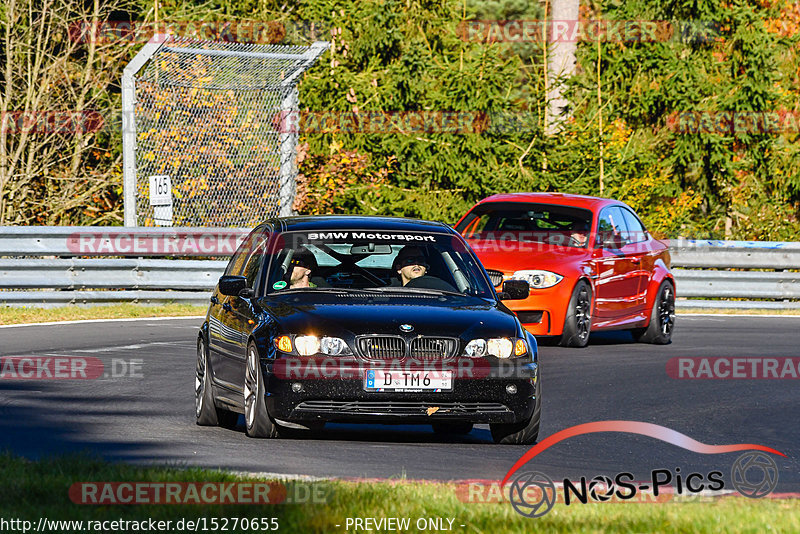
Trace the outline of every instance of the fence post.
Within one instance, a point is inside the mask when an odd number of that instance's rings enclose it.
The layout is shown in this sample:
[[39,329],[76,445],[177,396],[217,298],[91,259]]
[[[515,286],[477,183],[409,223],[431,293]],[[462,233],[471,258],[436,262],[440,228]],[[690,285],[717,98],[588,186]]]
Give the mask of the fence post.
[[135,76],[144,65],[159,49],[168,36],[162,34],[156,34],[144,46],[124,69],[121,82],[122,100],[122,116],[123,170],[124,220],[124,226],[132,227],[137,225],[136,195],[136,161],[135,94]]
[[280,146],[280,160],[279,181],[280,185],[279,196],[279,216],[283,217],[292,215],[294,213],[292,204],[295,196],[297,171],[296,162],[296,152],[298,133],[294,127],[294,123],[299,126],[299,118],[291,115],[299,113],[298,89],[294,86],[289,89],[281,104],[283,121],[281,121],[282,129],[279,142]]

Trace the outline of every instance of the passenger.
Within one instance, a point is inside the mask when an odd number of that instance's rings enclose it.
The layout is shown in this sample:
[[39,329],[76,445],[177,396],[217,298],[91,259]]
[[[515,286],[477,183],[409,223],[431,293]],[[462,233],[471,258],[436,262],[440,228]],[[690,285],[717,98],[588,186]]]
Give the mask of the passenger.
[[290,269],[288,272],[288,283],[290,289],[301,288],[314,288],[318,286],[310,280],[313,272],[317,270],[318,265],[314,256],[311,252],[304,248],[298,248],[294,253],[290,262]]

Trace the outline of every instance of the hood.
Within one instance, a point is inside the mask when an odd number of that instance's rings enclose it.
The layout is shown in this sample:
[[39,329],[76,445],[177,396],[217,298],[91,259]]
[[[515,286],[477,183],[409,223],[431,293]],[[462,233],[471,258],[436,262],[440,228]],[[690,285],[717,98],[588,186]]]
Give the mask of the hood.
[[[394,296],[380,295],[375,297],[349,296],[345,293],[325,293],[315,294],[307,291],[260,298],[259,305],[277,320],[279,330],[287,333],[341,336],[348,334],[354,335],[371,334],[425,335],[472,338],[477,337],[508,337],[518,335],[518,325],[515,315],[504,307],[477,297],[439,296],[419,293],[407,296]],[[400,330],[400,325],[412,325],[413,331],[406,333]]]

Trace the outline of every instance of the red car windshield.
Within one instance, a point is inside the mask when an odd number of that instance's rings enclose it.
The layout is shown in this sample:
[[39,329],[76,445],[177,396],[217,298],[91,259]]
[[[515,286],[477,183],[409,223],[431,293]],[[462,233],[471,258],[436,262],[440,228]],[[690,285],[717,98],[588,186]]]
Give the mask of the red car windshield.
[[583,247],[587,245],[592,223],[592,212],[587,209],[551,204],[504,202],[478,204],[457,226],[456,230],[468,240],[487,240],[494,239],[506,241],[536,242],[573,247]]

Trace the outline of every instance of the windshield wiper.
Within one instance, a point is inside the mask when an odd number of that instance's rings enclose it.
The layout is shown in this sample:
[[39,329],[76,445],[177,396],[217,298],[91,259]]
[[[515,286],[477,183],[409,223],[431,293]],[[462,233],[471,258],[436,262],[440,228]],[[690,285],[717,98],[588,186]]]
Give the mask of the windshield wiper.
[[290,294],[301,291],[320,292],[330,293],[331,292],[340,292],[355,291],[352,289],[346,288],[324,287],[304,287],[302,288],[287,288],[283,290],[274,291],[268,294],[271,295],[281,295]]
[[387,287],[364,288],[327,287],[307,288],[294,288],[270,293],[270,295],[276,295],[289,294],[299,291],[319,292],[330,293],[353,292],[384,294],[391,293],[421,293],[434,295],[473,296],[468,294],[459,292],[440,289],[393,286],[385,286]]
[[398,287],[387,287],[365,288],[332,287],[319,287],[313,288],[309,287],[307,288],[292,288],[270,293],[270,295],[288,294],[289,292],[304,291],[313,292],[336,293],[349,292],[347,293],[357,292],[369,292],[381,294],[395,290],[402,292],[404,288]]
[[470,296],[464,293],[442,289],[429,288],[411,287],[394,287],[392,288],[386,288],[397,290],[400,292],[419,292],[429,294],[441,294],[457,296]]

